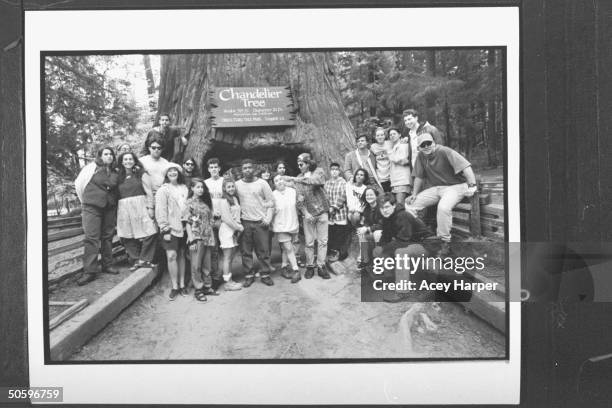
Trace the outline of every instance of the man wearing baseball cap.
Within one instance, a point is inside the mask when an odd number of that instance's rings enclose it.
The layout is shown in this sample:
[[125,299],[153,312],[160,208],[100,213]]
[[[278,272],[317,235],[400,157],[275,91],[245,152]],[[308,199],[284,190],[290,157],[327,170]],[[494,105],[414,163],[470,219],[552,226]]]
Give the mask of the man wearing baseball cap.
[[[438,204],[437,213],[437,236],[442,242],[441,256],[449,255],[449,244],[451,239],[452,211],[455,205],[465,197],[471,197],[476,190],[475,177],[470,163],[461,155],[449,147],[436,144],[431,134],[423,133],[417,139],[419,152],[415,162],[414,173],[415,177],[413,191],[413,195],[406,199],[406,210],[416,216],[417,212],[427,207]],[[429,188],[420,191],[426,182]]]

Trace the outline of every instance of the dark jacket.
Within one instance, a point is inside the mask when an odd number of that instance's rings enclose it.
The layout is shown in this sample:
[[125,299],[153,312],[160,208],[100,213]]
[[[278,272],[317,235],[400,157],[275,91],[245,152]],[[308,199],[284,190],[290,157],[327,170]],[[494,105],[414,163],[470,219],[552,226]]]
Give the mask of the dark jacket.
[[409,243],[417,243],[422,242],[424,238],[429,237],[433,235],[424,223],[420,219],[416,218],[411,214],[405,211],[404,207],[397,205],[395,211],[390,217],[386,218],[383,217],[382,228],[383,232],[380,240],[380,244],[383,245],[394,240]]
[[93,176],[84,189],[82,204],[90,205],[101,208],[112,207],[116,206],[117,202],[118,186],[118,176],[117,172],[113,170],[109,172],[106,171],[105,167],[97,167]]
[[373,209],[367,204],[364,206],[364,210],[362,214],[363,222],[365,226],[369,227],[371,233],[375,231],[383,229],[383,222],[384,218],[380,212],[380,208],[378,206]]

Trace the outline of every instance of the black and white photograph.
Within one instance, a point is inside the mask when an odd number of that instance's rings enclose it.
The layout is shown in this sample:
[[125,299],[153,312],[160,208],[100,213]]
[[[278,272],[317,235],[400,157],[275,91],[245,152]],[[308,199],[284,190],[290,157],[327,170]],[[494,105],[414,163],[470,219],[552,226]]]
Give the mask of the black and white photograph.
[[[45,367],[61,370],[79,369],[105,372],[116,365],[142,371],[182,366],[189,370],[245,364],[253,369],[322,370],[336,364],[345,371],[355,364],[374,367],[389,364],[418,365],[435,377],[435,366],[460,363],[487,374],[477,364],[501,364],[514,373],[518,351],[510,339],[519,333],[510,300],[510,276],[521,272],[509,263],[508,244],[516,234],[508,219],[519,215],[508,191],[516,190],[517,147],[514,98],[516,53],[511,41],[428,41],[375,42],[313,40],[308,48],[296,39],[276,44],[253,46],[245,39],[220,40],[215,48],[168,42],[152,48],[149,41],[69,46],[63,49],[36,44],[39,79],[39,141],[30,145],[40,156],[39,263],[30,270],[42,316],[28,322],[42,341],[39,352]],[[248,13],[225,11],[223,15],[249,20]],[[318,11],[319,18],[334,20],[334,11]],[[262,393],[257,401],[285,400]],[[272,18],[278,10],[258,13]],[[215,20],[215,10],[201,16]],[[196,394],[178,401],[198,401]]]
[[[297,52],[44,56],[47,199],[47,234],[50,361],[171,360],[441,358],[502,358],[506,357],[505,277],[504,222],[505,101],[503,91],[504,49],[473,49],[367,50]],[[460,274],[460,269],[418,266],[403,277],[400,265],[389,269],[376,260],[400,254],[453,260],[476,259],[464,275],[464,285],[483,283],[482,290],[445,290],[440,273]],[[412,289],[397,283],[413,280]],[[393,282],[397,291],[382,285]]]

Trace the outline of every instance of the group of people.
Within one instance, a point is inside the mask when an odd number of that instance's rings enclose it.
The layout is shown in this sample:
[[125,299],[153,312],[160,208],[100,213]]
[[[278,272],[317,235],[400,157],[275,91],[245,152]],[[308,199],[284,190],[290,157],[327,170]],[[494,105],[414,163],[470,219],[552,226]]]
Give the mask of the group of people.
[[[392,256],[397,249],[410,247],[412,252],[427,251],[432,235],[417,215],[421,209],[438,203],[437,234],[443,252],[447,249],[452,221],[452,208],[464,197],[475,192],[475,179],[470,163],[456,151],[445,146],[442,134],[430,124],[419,122],[417,111],[404,111],[404,121],[410,133],[402,138],[399,128],[376,129],[371,146],[367,134],[356,138],[357,149],[346,154],[343,165],[333,161],[329,167],[329,179],[308,151],[297,156],[298,176],[289,176],[287,163],[280,161],[274,167],[274,175],[267,169],[257,176],[254,160],[246,159],[241,162],[241,177],[236,180],[229,171],[221,177],[222,163],[215,157],[206,162],[209,178],[203,179],[193,158],[181,159],[188,140],[177,128],[171,128],[169,115],[160,115],[160,126],[152,129],[147,136],[144,149],[139,158],[126,144],[118,149],[118,159],[110,146],[100,149],[94,162],[84,167],[75,182],[77,193],[82,204],[83,227],[85,232],[84,273],[77,283],[84,285],[96,278],[98,272],[97,257],[101,252],[101,272],[119,273],[112,265],[112,240],[115,229],[133,263],[132,270],[153,264],[158,246],[163,248],[171,283],[170,300],[189,294],[185,270],[188,262],[195,299],[204,302],[223,285],[226,290],[238,290],[252,285],[258,272],[262,284],[270,286],[274,284],[270,274],[275,270],[270,261],[273,235],[278,240],[282,256],[280,275],[296,283],[303,279],[297,256],[301,228],[306,259],[304,278],[311,279],[316,274],[324,279],[330,279],[327,262],[347,259],[353,230],[359,238],[358,268],[363,272],[375,256]],[[233,280],[231,265],[239,247],[241,253],[245,279],[240,283]],[[219,254],[224,258],[219,269]],[[255,265],[254,254],[259,262],[259,269]]]

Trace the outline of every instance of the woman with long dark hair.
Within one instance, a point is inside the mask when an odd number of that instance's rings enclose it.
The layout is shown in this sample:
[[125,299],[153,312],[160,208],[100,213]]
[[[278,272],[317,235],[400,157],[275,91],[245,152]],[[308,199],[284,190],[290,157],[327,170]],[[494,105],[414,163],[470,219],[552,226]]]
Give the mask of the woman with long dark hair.
[[213,231],[213,224],[212,201],[211,195],[203,179],[199,178],[193,178],[190,187],[182,218],[186,222],[187,240],[187,245],[189,249],[191,262],[191,277],[195,290],[194,296],[197,301],[204,302],[207,300],[206,295],[217,295],[217,292],[212,288],[211,267],[211,255],[212,251],[215,247],[215,239]]
[[117,215],[117,233],[123,244],[130,259],[134,261],[130,270],[135,270],[141,267],[151,267],[155,253],[157,228],[147,211],[147,200],[142,181],[143,168],[134,153],[128,152],[120,155],[118,161],[118,187],[119,197]]
[[361,199],[363,204],[363,208],[361,224],[356,230],[359,240],[360,258],[358,264],[359,271],[363,272],[367,266],[372,262],[372,252],[375,245],[380,239],[382,232],[382,223],[383,219],[378,202],[378,190],[372,187],[367,187],[364,191]]
[[112,240],[116,224],[118,174],[115,169],[115,154],[111,147],[103,147],[98,151],[95,161],[85,166],[81,171],[75,181],[76,192],[82,205],[82,223],[85,236],[83,262],[83,274],[77,282],[81,286],[96,279],[98,271],[97,259],[100,252],[102,256],[101,263],[101,271],[105,273],[118,274],[118,269],[112,266]]

